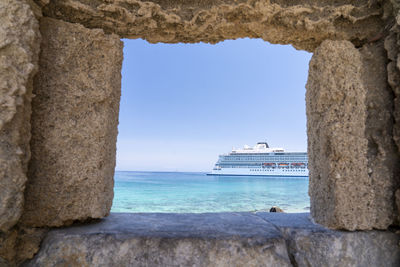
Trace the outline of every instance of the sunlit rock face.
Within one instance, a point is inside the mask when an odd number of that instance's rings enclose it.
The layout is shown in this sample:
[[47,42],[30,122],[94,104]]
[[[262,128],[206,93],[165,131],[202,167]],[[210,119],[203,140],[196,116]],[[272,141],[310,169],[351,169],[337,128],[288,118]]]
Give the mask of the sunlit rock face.
[[143,38],[153,43],[160,42],[172,43],[183,42],[208,42],[213,43],[225,40],[248,37],[259,38],[272,43],[291,44],[298,49],[313,51],[324,39],[342,39],[349,40],[359,45],[376,35],[382,27],[381,21],[382,5],[367,0],[357,1],[309,1],[305,0],[287,1],[280,0],[268,1],[258,0],[254,1],[246,0],[213,0],[165,1],[155,0],[149,1],[131,0],[95,1],[73,0],[69,1],[55,0],[43,5],[44,15],[65,20],[71,22],[78,22],[89,28],[100,28],[109,33],[116,33],[124,38]]
[[43,38],[41,46],[40,69],[34,81],[34,94],[32,120],[32,139],[31,143],[32,157],[29,167],[29,181],[25,192],[26,202],[22,220],[24,225],[35,226],[60,226],[71,223],[76,220],[84,220],[90,218],[100,218],[108,215],[113,200],[113,179],[115,164],[116,141],[117,131],[122,59],[122,43],[117,35],[105,35],[101,29],[91,30],[80,25],[47,18],[42,18],[40,27]]
[[367,170],[367,148],[368,143],[365,137],[366,105],[366,91],[362,81],[362,59],[360,53],[350,41],[325,41],[316,50],[310,62],[309,75],[307,85],[307,113],[308,147],[310,171],[310,184],[311,212],[316,221],[329,227],[349,229],[353,230],[358,228],[365,229],[370,228],[369,221],[372,205],[372,194],[370,181]]
[[325,41],[316,50],[310,63],[309,76],[307,86],[307,109],[310,175],[311,212],[316,221],[332,228],[353,230],[360,229],[385,229],[395,222],[396,212],[393,204],[396,181],[396,163],[398,159],[393,138],[393,113],[391,93],[387,83],[386,59],[382,40],[372,44],[367,44],[358,50],[349,41]]

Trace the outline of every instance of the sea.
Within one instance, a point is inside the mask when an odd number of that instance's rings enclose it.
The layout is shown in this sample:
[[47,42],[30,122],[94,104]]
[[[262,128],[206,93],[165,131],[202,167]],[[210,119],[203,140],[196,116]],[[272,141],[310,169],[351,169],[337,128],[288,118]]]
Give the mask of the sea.
[[111,212],[124,212],[145,213],[149,212],[182,213],[229,212],[253,212],[268,211],[273,206],[277,206],[289,213],[309,212],[310,200],[308,194],[308,177],[266,177],[244,176],[209,176],[204,173],[172,172],[146,172],[116,171],[115,175],[114,198]]

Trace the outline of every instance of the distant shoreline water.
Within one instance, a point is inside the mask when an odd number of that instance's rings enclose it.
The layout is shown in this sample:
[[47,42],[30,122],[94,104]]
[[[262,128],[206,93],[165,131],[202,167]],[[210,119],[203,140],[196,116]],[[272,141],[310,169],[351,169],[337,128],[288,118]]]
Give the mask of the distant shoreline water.
[[161,172],[115,171],[114,201],[111,212],[160,212],[183,213],[228,212],[242,212],[269,211],[270,207],[278,206],[288,213],[309,212],[308,177],[265,177],[243,176],[207,176],[205,172]]

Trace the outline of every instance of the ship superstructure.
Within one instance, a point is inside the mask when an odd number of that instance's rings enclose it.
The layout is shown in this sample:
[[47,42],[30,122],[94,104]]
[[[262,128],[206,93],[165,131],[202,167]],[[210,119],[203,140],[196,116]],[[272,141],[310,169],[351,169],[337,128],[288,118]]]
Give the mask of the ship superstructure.
[[253,147],[246,146],[242,149],[232,149],[231,153],[220,155],[218,160],[210,175],[237,175],[246,176],[250,175],[265,176],[289,176],[304,177],[308,176],[308,158],[306,152],[285,152],[283,148],[270,148],[266,142],[259,142]]

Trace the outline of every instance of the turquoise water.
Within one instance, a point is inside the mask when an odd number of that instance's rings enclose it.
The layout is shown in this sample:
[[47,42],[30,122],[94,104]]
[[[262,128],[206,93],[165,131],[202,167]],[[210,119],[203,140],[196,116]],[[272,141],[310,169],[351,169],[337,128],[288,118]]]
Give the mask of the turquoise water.
[[242,177],[220,176],[208,176],[202,173],[158,172],[125,172],[117,171],[115,175],[114,200],[111,212],[165,212],[188,213],[213,212],[256,211],[268,211],[271,206],[279,206],[286,212],[309,212],[308,178],[291,178],[277,177],[271,178],[247,176]]

